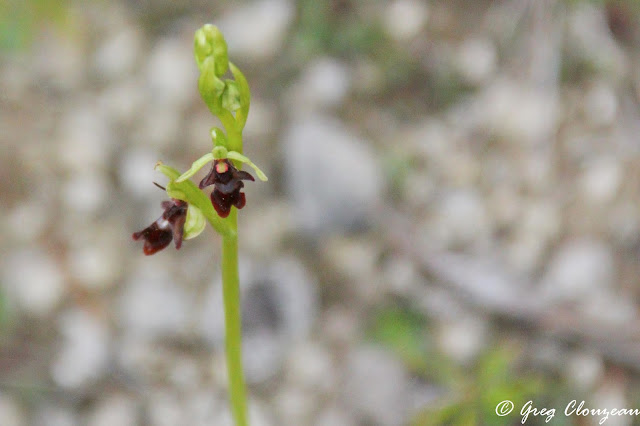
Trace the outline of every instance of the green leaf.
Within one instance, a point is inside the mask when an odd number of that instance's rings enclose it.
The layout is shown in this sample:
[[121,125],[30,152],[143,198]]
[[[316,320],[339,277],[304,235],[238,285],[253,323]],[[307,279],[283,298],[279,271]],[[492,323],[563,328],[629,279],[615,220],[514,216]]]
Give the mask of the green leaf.
[[203,167],[214,159],[213,153],[209,152],[201,157],[197,160],[193,162],[191,168],[176,179],[174,180],[178,183],[182,182],[188,179],[194,175]]
[[240,95],[240,103],[241,107],[237,110],[236,115],[236,120],[239,124],[241,129],[244,128],[248,115],[250,104],[250,91],[248,83],[244,75],[233,63],[229,62],[230,69],[233,75],[239,91]]
[[249,158],[235,151],[229,151],[227,154],[227,158],[238,161],[242,163],[246,164],[253,168],[256,174],[261,181],[268,181],[268,179],[264,172],[259,169]]

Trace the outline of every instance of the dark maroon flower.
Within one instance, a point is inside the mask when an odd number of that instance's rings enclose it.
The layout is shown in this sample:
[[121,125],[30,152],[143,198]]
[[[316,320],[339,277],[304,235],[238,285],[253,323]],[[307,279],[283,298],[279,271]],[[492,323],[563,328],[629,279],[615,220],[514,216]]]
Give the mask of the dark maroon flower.
[[169,201],[163,201],[161,205],[164,210],[163,215],[148,227],[141,231],[132,234],[132,238],[137,241],[142,238],[145,240],[143,250],[145,255],[151,255],[163,249],[169,245],[172,240],[174,240],[176,249],[180,248],[183,240],[184,226],[186,219],[188,206],[186,202],[175,199]]
[[243,208],[246,203],[246,198],[244,193],[240,191],[244,186],[243,180],[249,180],[254,181],[253,176],[249,172],[239,170],[227,159],[217,159],[214,162],[210,171],[199,184],[200,189],[210,185],[214,185],[214,189],[211,194],[211,200],[214,207],[220,217],[224,218],[228,216],[233,205],[239,209]]

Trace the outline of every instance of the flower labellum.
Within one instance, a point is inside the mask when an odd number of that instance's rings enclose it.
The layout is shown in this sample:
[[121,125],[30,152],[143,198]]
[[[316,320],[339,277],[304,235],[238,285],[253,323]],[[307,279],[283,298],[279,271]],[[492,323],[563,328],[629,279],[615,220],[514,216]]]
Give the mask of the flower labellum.
[[185,220],[186,222],[188,204],[181,200],[173,199],[170,201],[163,201],[161,205],[164,210],[163,214],[153,223],[142,231],[137,232],[132,235],[133,240],[145,239],[143,250],[145,255],[151,255],[165,248],[174,240],[176,249],[180,249],[183,239]]
[[243,180],[255,180],[251,174],[245,171],[240,171],[227,158],[215,160],[210,171],[199,184],[200,189],[210,185],[214,185],[214,189],[211,194],[211,200],[214,207],[219,216],[223,218],[228,216],[233,205],[239,209],[243,208],[246,203],[246,198],[244,193],[240,191],[244,186]]

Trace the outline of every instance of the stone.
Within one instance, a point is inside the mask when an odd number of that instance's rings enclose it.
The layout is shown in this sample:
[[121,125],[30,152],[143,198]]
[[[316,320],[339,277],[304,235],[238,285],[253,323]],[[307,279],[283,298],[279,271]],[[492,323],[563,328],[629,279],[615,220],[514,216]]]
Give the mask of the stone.
[[586,164],[582,175],[580,179],[581,192],[586,200],[593,204],[606,205],[610,204],[615,197],[622,183],[624,177],[622,167],[617,159],[609,157],[599,157],[594,159]]
[[344,383],[342,390],[343,399],[347,405],[366,421],[382,426],[397,426],[404,425],[408,421],[409,399],[409,377],[403,365],[388,353],[380,349],[372,347],[359,347],[349,353],[346,361]]
[[126,27],[118,30],[109,35],[98,48],[95,54],[94,61],[94,65],[97,74],[109,81],[117,79],[131,73],[137,61],[141,56],[142,37],[135,27]]
[[434,242],[438,242],[445,247],[450,247],[474,245],[484,245],[491,234],[491,219],[484,204],[482,197],[473,189],[456,189],[443,194],[442,199],[436,207],[436,211],[433,222],[430,226]]
[[150,339],[183,335],[187,332],[187,328],[193,303],[186,291],[172,280],[165,268],[154,267],[153,264],[148,263],[133,271],[129,278],[125,283],[119,301],[117,318],[126,332],[141,339]]
[[160,40],[151,49],[146,67],[148,98],[151,103],[160,107],[167,108],[174,115],[183,108],[196,97],[198,91],[193,89],[197,87],[198,71],[193,58],[192,49],[186,47],[185,42],[177,37],[168,37]]
[[494,73],[496,68],[497,54],[495,45],[489,39],[473,37],[464,41],[458,49],[455,60],[456,69],[465,82],[474,85],[479,85],[485,83]]
[[56,152],[61,165],[72,173],[93,173],[107,168],[112,151],[115,147],[113,131],[106,116],[105,111],[100,110],[98,104],[92,99],[84,99],[69,108],[62,118],[59,127],[56,141],[59,145]]
[[607,245],[597,240],[586,238],[577,238],[568,241],[559,247],[549,262],[542,280],[541,295],[544,299],[552,303],[559,303],[565,301],[577,301],[589,299],[596,291],[609,289],[613,283],[615,275],[613,253]]
[[276,54],[279,49],[283,47],[283,43],[287,32],[293,20],[295,13],[294,4],[287,0],[261,0],[232,8],[229,12],[222,16],[217,24],[223,33],[228,44],[230,56],[237,57],[247,60],[264,60]]
[[155,165],[160,159],[160,154],[152,149],[138,147],[129,148],[123,152],[119,160],[117,175],[121,186],[131,195],[136,198],[144,198],[149,200],[159,197],[157,196],[163,192],[152,184],[155,181],[161,181],[164,176],[154,170]]
[[2,283],[11,304],[27,314],[42,318],[50,315],[62,300],[67,290],[62,272],[59,266],[51,255],[39,248],[16,249],[3,259]]
[[27,420],[23,409],[17,402],[14,397],[7,394],[0,394],[0,423],[3,426],[27,426]]
[[137,405],[135,401],[123,395],[110,395],[99,401],[88,417],[87,426],[111,426],[115,425],[122,426],[134,426],[139,424],[137,409]]
[[72,175],[69,180],[63,183],[62,190],[62,196],[64,204],[67,209],[84,215],[97,213],[104,205],[109,198],[110,188],[107,181],[103,175],[93,172]]
[[101,377],[107,370],[110,352],[109,348],[110,334],[106,325],[96,317],[78,308],[74,308],[65,312],[59,319],[59,326],[62,337],[62,346],[51,366],[51,374],[55,383],[59,386],[66,389],[79,389],[89,385]]
[[381,202],[382,183],[380,167],[368,141],[359,137],[337,120],[319,116],[297,117],[284,133],[283,144],[283,152],[285,165],[285,183],[287,192],[292,202],[298,226],[307,233],[318,235],[330,231],[338,232],[361,227],[372,222],[375,207]]
[[340,105],[349,91],[351,84],[351,78],[349,70],[345,64],[333,58],[323,57],[314,60],[310,65],[306,67],[300,79],[294,86],[292,90],[294,99],[292,102],[301,107],[293,109],[297,112],[314,108],[327,108],[336,107]]
[[390,36],[399,41],[409,39],[416,36],[423,28],[429,16],[429,11],[427,3],[416,0],[395,0],[387,6],[383,14],[383,24],[385,29]]
[[463,315],[456,319],[443,322],[438,330],[437,337],[437,341],[443,352],[459,363],[468,365],[474,361],[477,356],[485,347],[488,340],[489,328],[487,323],[480,318],[469,315]]
[[594,387],[602,378],[604,371],[604,367],[603,360],[597,354],[586,352],[576,352],[570,355],[566,364],[566,369],[563,369],[568,381],[579,390],[583,392],[590,392]]

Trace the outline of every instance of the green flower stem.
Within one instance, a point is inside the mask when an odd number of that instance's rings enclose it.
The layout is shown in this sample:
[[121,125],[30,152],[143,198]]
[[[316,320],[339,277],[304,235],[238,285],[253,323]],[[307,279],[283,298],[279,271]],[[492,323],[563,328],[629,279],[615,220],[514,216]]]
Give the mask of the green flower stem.
[[[234,232],[228,236],[223,236],[222,255],[222,269],[223,295],[225,314],[225,343],[230,399],[235,426],[248,426],[246,394],[242,358],[241,304],[238,261],[237,217],[238,209],[232,208],[229,216],[224,220]],[[243,144],[242,133],[236,127],[235,118],[228,128],[227,123],[223,123],[227,132],[228,147],[242,153]],[[239,163],[235,165],[239,168],[243,165]]]
[[[238,267],[238,244],[237,233],[223,237],[222,252],[222,274],[225,317],[226,358],[229,384],[229,391],[233,417],[236,426],[248,426],[247,415],[246,393],[242,361],[241,304]],[[232,228],[237,231],[237,209],[233,208],[226,221]]]

